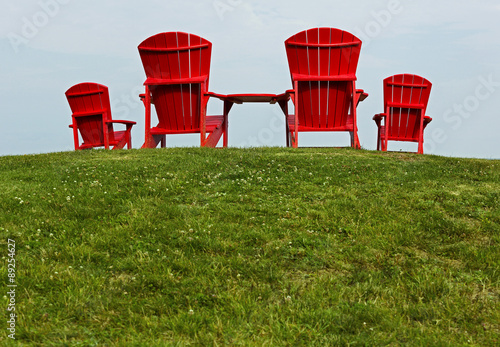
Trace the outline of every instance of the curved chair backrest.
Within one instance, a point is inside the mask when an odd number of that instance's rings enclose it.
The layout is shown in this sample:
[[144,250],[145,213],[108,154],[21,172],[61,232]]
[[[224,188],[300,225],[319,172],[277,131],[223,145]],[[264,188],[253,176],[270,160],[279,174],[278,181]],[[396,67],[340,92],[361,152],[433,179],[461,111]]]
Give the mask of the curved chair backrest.
[[148,38],[141,43],[138,47],[140,55],[145,71],[147,77],[152,78],[168,80],[175,80],[188,79],[203,76],[208,76],[210,70],[211,50],[212,44],[207,40],[196,35],[182,32],[166,32],[157,34]]
[[178,32],[166,32],[152,36],[143,41],[138,47],[140,55],[147,78],[145,84],[150,86],[152,97],[159,120],[158,128],[174,131],[192,131],[200,128],[201,97],[204,92],[208,91],[208,87],[212,44],[207,40],[193,34]]
[[408,139],[417,139],[419,135],[421,118],[425,116],[432,85],[428,80],[420,76],[411,74],[399,74],[384,79],[384,111],[388,116],[387,126],[388,125],[389,138]]
[[[105,146],[104,133],[106,125],[104,121],[112,119],[108,88],[103,85],[95,83],[89,83],[87,82],[74,85],[65,92],[68,102],[72,111],[73,125],[77,127],[83,140],[83,144],[90,147]],[[108,134],[111,138],[108,140],[113,141],[113,132],[110,128]]]
[[315,28],[303,31],[292,36],[285,41],[286,50],[290,71],[292,76],[292,80],[300,79],[304,79],[308,76],[313,77],[337,77],[337,80],[356,80],[355,76],[359,58],[361,46],[361,41],[355,36],[348,32],[333,28]]

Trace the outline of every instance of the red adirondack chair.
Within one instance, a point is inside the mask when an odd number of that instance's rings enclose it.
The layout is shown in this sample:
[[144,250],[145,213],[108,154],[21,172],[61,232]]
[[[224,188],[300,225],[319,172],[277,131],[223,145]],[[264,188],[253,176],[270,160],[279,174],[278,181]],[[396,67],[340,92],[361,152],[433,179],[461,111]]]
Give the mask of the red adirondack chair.
[[[122,149],[126,144],[129,149],[131,148],[131,128],[137,122],[112,119],[108,88],[103,85],[95,83],[80,83],[69,88],[65,93],[72,112],[72,123],[70,126],[73,130],[75,150],[87,149],[97,147],[104,147],[108,150],[111,145],[115,149]],[[113,131],[113,123],[120,123],[126,125],[126,130],[122,131]],[[79,137],[79,132],[83,143],[79,145]]]
[[376,122],[378,129],[378,141],[377,150],[387,151],[387,144],[388,140],[401,141],[418,142],[418,153],[423,155],[423,133],[426,126],[433,120],[426,115],[426,111],[432,85],[429,81],[422,77],[411,74],[400,74],[389,77],[384,80],[384,113],[375,115],[372,119]]
[[293,86],[293,90],[288,91],[295,108],[294,114],[289,115],[286,102],[280,104],[287,118],[286,126],[287,138],[287,146],[298,147],[298,132],[315,131],[348,131],[351,136],[351,147],[360,148],[357,132],[357,116],[356,109],[359,102],[365,99],[369,95],[360,90],[356,89],[356,71],[362,43],[358,38],[348,32],[332,28],[313,28],[293,35],[285,41],[285,45]]
[[[160,142],[163,148],[166,144],[166,135],[171,134],[201,133],[201,146],[215,147],[224,134],[223,147],[227,147],[227,132],[228,124],[227,115],[229,110],[225,105],[223,116],[206,116],[206,110],[208,101],[212,94],[208,92],[211,54],[212,43],[207,40],[192,34],[180,32],[167,32],[155,35],[144,40],[138,47],[143,66],[147,77],[145,84],[145,94],[140,94],[145,106],[145,141],[142,148],[155,148]],[[154,104],[159,123],[155,127],[151,127],[151,104]]]

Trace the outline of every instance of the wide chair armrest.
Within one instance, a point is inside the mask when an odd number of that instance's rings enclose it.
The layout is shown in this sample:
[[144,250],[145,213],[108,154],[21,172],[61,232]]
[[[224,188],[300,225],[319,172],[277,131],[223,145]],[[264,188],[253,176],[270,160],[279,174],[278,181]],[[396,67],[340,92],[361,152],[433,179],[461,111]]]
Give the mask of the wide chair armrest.
[[288,89],[290,90],[285,90],[287,91],[283,94],[286,96],[287,100],[291,100],[294,105],[295,105],[295,96],[296,94],[294,89]]
[[359,96],[358,102],[360,102],[366,99],[369,95],[368,93],[364,92],[365,91],[361,89],[357,89],[356,92]]
[[432,120],[432,118],[428,116],[424,116],[423,125],[424,129]]
[[382,120],[387,118],[387,115],[384,113],[379,113],[381,114],[376,114],[373,118],[373,119],[376,123],[379,128],[381,126],[381,122]]
[[205,96],[218,98],[219,99],[223,101],[229,101],[228,98],[228,96],[224,94],[220,94],[212,92],[209,92],[205,93]]
[[381,114],[376,114],[373,118],[373,120],[377,121],[378,120],[382,120],[382,119],[387,117],[388,116],[384,113],[379,113]]
[[[144,103],[145,102],[146,94],[144,93],[140,94],[139,95],[139,96],[141,100]],[[153,104],[154,104],[152,94],[150,98],[150,103]]]

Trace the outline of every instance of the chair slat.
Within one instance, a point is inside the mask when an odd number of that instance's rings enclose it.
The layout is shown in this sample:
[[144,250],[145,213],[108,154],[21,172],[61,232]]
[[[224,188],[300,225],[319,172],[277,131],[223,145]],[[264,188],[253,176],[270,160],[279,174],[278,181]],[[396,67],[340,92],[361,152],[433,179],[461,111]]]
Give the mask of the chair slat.
[[352,87],[357,67],[361,45],[361,41],[350,33],[335,28],[314,28],[296,34],[285,41],[286,50],[292,81],[299,81],[297,94],[298,104],[297,114],[299,127],[316,128],[325,130],[346,129],[347,124],[352,124],[349,113],[354,91]]
[[388,77],[384,81],[384,103],[385,113],[389,116],[386,120],[387,134],[383,133],[380,135],[382,139],[405,141],[419,142],[419,153],[422,153],[423,143],[421,143],[423,130],[422,125],[426,110],[432,85],[429,81],[420,76],[411,74],[401,74]]
[[74,130],[79,132],[83,142],[83,144],[79,146],[77,133],[75,131],[75,149],[84,148],[100,147],[106,145],[105,138],[105,133],[107,134],[108,144],[113,145],[117,145],[122,138],[126,137],[126,143],[130,146],[130,131],[131,125],[123,132],[114,132],[112,123],[107,122],[112,120],[108,88],[103,85],[95,83],[80,83],[68,89],[65,93],[72,112],[73,124]]
[[[138,47],[147,77],[147,82],[150,87],[158,122],[155,128],[155,134],[166,133],[200,132],[202,99],[203,93],[208,91],[211,54],[211,43],[205,39],[193,34],[178,32],[167,32],[158,34],[144,40]],[[158,62],[158,67],[153,74],[149,74],[148,67],[154,59]]]

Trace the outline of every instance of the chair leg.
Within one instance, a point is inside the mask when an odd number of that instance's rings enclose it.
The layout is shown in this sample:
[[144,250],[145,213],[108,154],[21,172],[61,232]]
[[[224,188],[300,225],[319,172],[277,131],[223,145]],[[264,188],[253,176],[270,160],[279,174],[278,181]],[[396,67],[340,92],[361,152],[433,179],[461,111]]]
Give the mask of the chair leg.
[[423,141],[419,141],[418,146],[418,154],[423,154]]
[[359,141],[359,139],[357,135],[357,131],[351,131],[353,132],[348,132],[350,133],[351,141],[351,147],[355,148],[356,149],[360,149],[361,147]]
[[165,136],[167,135],[153,135],[153,148],[155,148],[161,143],[162,148],[164,148],[165,142]]
[[380,127],[378,127],[377,138],[377,151],[380,151],[381,149],[381,139],[380,135],[381,135]]
[[127,149],[131,149],[132,147],[132,141],[131,132],[131,128],[127,127],[128,132],[127,145]]
[[143,148],[154,148],[156,147],[155,142],[153,135],[149,135],[151,136],[146,137],[144,144],[140,147]]
[[228,117],[225,117],[224,122],[223,129],[223,147],[226,148],[228,147]]
[[385,133],[384,140],[382,144],[383,149],[381,150],[386,151],[388,150],[388,146],[389,128],[389,124],[386,122],[384,129]]
[[72,127],[74,144],[75,150],[75,151],[80,149],[79,142],[78,132],[78,128],[76,123],[74,119],[74,117],[72,117],[72,122],[73,120],[71,127]]

